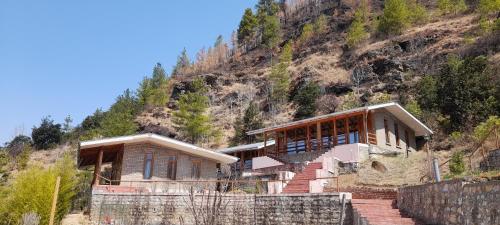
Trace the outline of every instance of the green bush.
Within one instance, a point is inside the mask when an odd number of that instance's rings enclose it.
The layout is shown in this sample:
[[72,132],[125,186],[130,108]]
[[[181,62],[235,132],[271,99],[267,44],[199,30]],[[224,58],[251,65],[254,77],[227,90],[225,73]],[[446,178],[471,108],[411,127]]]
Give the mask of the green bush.
[[448,14],[452,13],[455,14],[463,12],[466,10],[467,10],[467,6],[464,0],[438,0],[438,7],[442,14]]
[[488,14],[500,11],[500,1],[498,0],[480,0],[479,3],[477,10],[483,15],[481,16],[487,16]]
[[368,33],[365,29],[365,23],[363,19],[363,16],[360,10],[357,10],[355,13],[353,22],[351,24],[347,32],[347,38],[346,36],[347,45],[351,48],[355,47],[356,46],[360,43],[367,38]]
[[302,27],[302,31],[301,34],[298,39],[299,44],[303,44],[305,43],[313,36],[314,32],[314,28],[312,24],[308,23]]
[[314,30],[315,34],[321,34],[325,32],[327,30],[328,26],[328,22],[327,17],[323,14],[322,14],[315,20],[314,25]]
[[422,119],[423,113],[422,108],[421,110],[420,106],[417,101],[413,100],[410,100],[405,106],[404,108],[410,113],[414,116],[419,119]]
[[73,190],[76,184],[76,169],[74,163],[74,159],[67,154],[53,166],[47,169],[40,167],[32,167],[20,173],[15,179],[11,186],[7,188],[5,196],[2,201],[4,203],[0,213],[3,216],[2,221],[12,224],[19,224],[23,214],[31,212],[35,212],[41,217],[40,224],[48,224],[52,200],[57,176],[61,176],[61,181],[58,198],[56,216],[56,224],[63,218],[65,214],[69,212],[72,200],[75,194]]
[[449,168],[450,172],[454,175],[461,175],[465,170],[465,164],[463,160],[463,153],[461,152],[455,152],[452,156],[452,158],[449,163]]
[[61,124],[57,124],[49,117],[43,118],[39,127],[33,127],[32,132],[32,137],[33,143],[36,149],[48,149],[54,147],[60,143],[63,135],[61,128]]
[[408,0],[407,2],[410,15],[410,19],[411,23],[416,24],[422,24],[428,21],[429,17],[429,15],[426,8],[415,0]]
[[387,34],[400,34],[406,28],[410,25],[411,21],[411,17],[410,12],[407,5],[406,0],[386,0],[384,3],[384,8],[383,13],[380,19],[378,28],[380,32]]

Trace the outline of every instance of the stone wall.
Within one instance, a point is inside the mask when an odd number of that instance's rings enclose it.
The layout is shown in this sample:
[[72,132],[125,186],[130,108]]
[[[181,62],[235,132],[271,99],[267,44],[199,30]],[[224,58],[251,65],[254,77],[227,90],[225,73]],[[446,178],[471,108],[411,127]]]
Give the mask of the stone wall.
[[[341,210],[341,196],[337,193],[327,193],[325,194],[290,194],[268,195],[227,194],[222,197],[222,205],[226,205],[221,211],[219,218],[221,224],[253,225],[258,224],[317,224],[340,224]],[[91,218],[93,224],[193,224],[193,214],[189,206],[192,202],[187,194],[158,194],[150,195],[103,193],[93,193],[92,199]],[[352,210],[350,206],[350,194],[346,193],[346,200],[343,224],[352,224]],[[195,200],[199,203],[201,196],[197,195]]]
[[413,217],[420,219],[430,224],[452,224],[489,225],[500,224],[500,181],[493,181],[477,183],[469,183],[456,180],[401,188],[398,191],[398,205],[399,209]]
[[480,166],[481,170],[485,171],[496,170],[500,170],[500,149],[495,149],[497,150],[490,151],[487,158],[483,161],[480,164]]

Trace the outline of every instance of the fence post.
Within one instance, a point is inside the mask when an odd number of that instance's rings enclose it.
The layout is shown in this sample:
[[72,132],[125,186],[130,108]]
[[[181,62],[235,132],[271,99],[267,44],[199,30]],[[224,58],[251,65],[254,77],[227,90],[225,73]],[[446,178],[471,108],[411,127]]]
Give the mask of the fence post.
[[51,210],[50,216],[49,225],[53,225],[54,224],[54,220],[56,208],[58,196],[59,189],[60,183],[60,176],[58,176],[56,180],[56,183],[54,193]]

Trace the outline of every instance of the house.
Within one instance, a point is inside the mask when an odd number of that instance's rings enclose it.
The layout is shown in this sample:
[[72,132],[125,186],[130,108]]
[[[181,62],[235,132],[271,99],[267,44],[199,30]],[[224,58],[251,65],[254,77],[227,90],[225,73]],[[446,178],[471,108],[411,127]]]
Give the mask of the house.
[[216,180],[220,164],[231,164],[237,161],[236,157],[216,152],[159,135],[147,133],[135,135],[109,138],[105,139],[81,142],[78,149],[78,168],[93,166],[94,172],[92,184],[94,188],[105,184],[109,190],[115,191],[119,190],[126,191],[166,191],[170,192],[189,181],[193,182],[199,180]]
[[[251,131],[246,134],[251,135],[262,135],[264,140],[262,150],[251,154],[252,159],[245,148],[237,147],[230,149],[224,149],[219,151],[241,158],[241,169],[257,174],[264,171],[268,172],[274,170],[277,174],[276,179],[291,176],[282,172],[298,173],[290,175],[296,179],[304,179],[309,180],[309,188],[306,182],[301,181],[294,185],[294,179],[285,186],[274,188],[286,192],[321,192],[321,187],[325,182],[318,179],[322,177],[333,177],[339,170],[339,162],[348,169],[355,169],[359,162],[378,155],[386,155],[407,154],[420,148],[425,141],[425,137],[433,134],[431,130],[397,103],[390,103],[380,104],[356,108],[350,110],[328,114]],[[300,170],[295,170],[289,165],[296,165],[302,163],[302,167],[294,166]],[[272,147],[266,146],[272,138]],[[268,165],[266,168],[261,165]]]

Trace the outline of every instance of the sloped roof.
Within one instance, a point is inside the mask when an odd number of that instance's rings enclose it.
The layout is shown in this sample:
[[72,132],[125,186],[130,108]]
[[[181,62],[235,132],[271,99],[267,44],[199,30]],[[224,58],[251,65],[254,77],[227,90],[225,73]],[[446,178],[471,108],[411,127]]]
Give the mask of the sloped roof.
[[[254,143],[245,145],[241,145],[232,147],[225,148],[217,150],[217,152],[229,154],[229,153],[240,152],[248,151],[257,150],[264,148],[264,142],[257,142],[259,143]],[[266,144],[266,146],[271,146],[275,144],[275,141],[273,140],[268,140]]]
[[397,103],[393,102],[389,103],[379,104],[368,106],[360,107],[349,110],[327,114],[297,121],[290,122],[278,125],[260,129],[247,132],[247,135],[253,135],[262,133],[274,130],[291,126],[295,126],[308,123],[327,119],[333,117],[359,112],[374,110],[379,109],[384,109],[391,113],[398,119],[404,123],[409,127],[415,131],[415,136],[421,136],[430,135],[434,133],[429,128],[416,118],[410,113]]
[[80,151],[84,151],[86,149],[92,149],[100,147],[113,146],[124,144],[145,143],[143,142],[153,143],[165,147],[170,148],[194,155],[210,159],[218,162],[227,164],[236,162],[238,158],[225,154],[206,149],[184,142],[176,140],[163,136],[150,133],[142,134],[109,138],[97,140],[87,141],[81,142],[79,148]]

